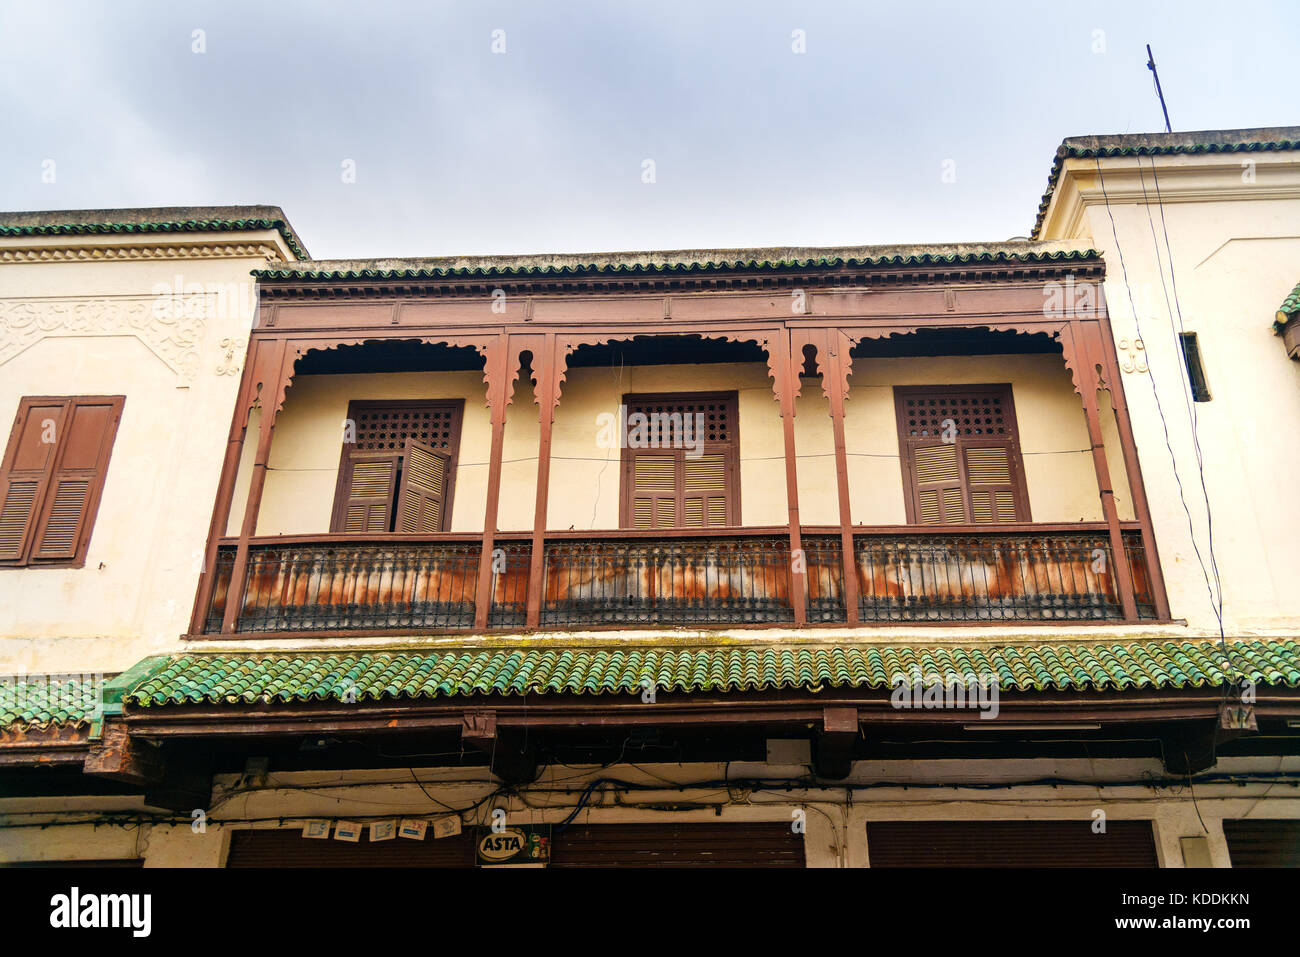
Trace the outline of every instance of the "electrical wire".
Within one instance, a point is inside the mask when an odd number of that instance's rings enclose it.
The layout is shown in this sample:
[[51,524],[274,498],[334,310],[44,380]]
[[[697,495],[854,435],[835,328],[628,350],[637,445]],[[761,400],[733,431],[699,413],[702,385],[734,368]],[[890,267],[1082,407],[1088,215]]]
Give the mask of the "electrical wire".
[[[1157,383],[1154,364],[1148,355],[1148,373],[1178,492],[1178,497],[1187,518],[1189,537],[1206,585],[1212,609],[1216,607],[1215,591],[1210,582],[1210,574],[1198,542],[1194,521],[1188,503],[1170,433],[1169,424],[1164,411]],[[1136,306],[1127,272],[1126,264],[1104,180],[1104,176],[1099,157],[1094,157],[1100,186],[1111,229],[1117,255],[1120,263],[1124,286],[1134,320],[1137,338],[1143,338],[1140,314]],[[1227,647],[1220,617],[1221,646],[1226,658]]]

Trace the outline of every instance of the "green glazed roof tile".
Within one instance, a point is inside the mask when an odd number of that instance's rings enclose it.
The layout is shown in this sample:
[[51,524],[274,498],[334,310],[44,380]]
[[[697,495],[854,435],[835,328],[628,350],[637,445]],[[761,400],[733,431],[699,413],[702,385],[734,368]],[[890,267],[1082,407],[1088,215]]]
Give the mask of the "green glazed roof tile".
[[58,223],[23,225],[0,225],[0,236],[97,235],[151,233],[237,232],[275,229],[298,260],[307,260],[308,255],[287,221],[279,219],[248,218],[244,219],[197,219],[174,221],[140,222]]
[[0,679],[0,727],[12,726],[41,728],[53,725],[75,725],[90,724],[101,711],[104,679],[97,676],[66,678],[59,676],[32,675],[21,678]]
[[861,247],[814,256],[780,256],[784,250],[702,250],[655,253],[567,254],[552,256],[507,256],[474,260],[466,259],[307,261],[252,272],[261,281],[381,281],[455,278],[542,277],[601,275],[638,275],[741,271],[794,271],[848,267],[1007,265],[1100,261],[1100,253],[1091,249],[1061,249],[1021,242],[946,251],[939,248],[908,247],[906,252],[887,252],[891,247]]
[[1067,138],[1056,151],[1047,186],[1039,205],[1036,221],[1030,235],[1033,240],[1038,239],[1065,161],[1072,158],[1098,158],[1140,156],[1262,152],[1300,150],[1300,127],[1162,134],[1129,134],[1118,136]]
[[1275,332],[1280,332],[1288,322],[1300,315],[1300,283],[1298,283],[1280,306],[1276,314],[1274,325]]
[[826,688],[885,688],[914,673],[996,674],[1004,690],[1108,690],[1218,687],[1244,673],[1258,683],[1300,688],[1300,640],[1242,640],[1229,643],[1226,662],[1220,642],[1171,639],[1107,643],[1043,643],[977,647],[839,646],[738,648],[734,647],[626,649],[518,649],[309,654],[179,655],[137,684],[124,697],[129,706],[142,707],[194,704],[259,704],[343,700],[351,693],[358,700],[435,699],[474,695],[573,694],[637,694],[650,683],[660,691],[721,692]]

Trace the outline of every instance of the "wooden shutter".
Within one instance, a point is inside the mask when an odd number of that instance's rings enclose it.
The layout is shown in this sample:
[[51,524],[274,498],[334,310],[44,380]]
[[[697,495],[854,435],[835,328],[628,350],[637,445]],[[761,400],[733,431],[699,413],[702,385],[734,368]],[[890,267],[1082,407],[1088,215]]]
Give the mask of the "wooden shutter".
[[78,564],[84,561],[125,397],[23,398],[0,472],[0,561],[9,564]]
[[1031,867],[1122,867],[1155,868],[1159,864],[1150,820],[1108,820],[1105,833],[1094,833],[1091,821],[874,821],[867,824],[867,850],[870,867],[952,868]]
[[631,457],[630,475],[632,500],[631,515],[631,526],[636,529],[671,528],[677,526],[678,476],[677,456],[671,451],[653,452],[647,450],[634,453]]
[[1232,868],[1251,867],[1300,867],[1300,819],[1245,819],[1222,821]]
[[901,388],[895,389],[900,451],[905,487],[908,523],[925,525],[1005,524],[1031,521],[1023,472],[1010,385]]
[[413,439],[407,439],[404,450],[404,460],[398,504],[396,530],[401,533],[412,534],[438,532],[444,530],[444,494],[448,472],[449,456]]
[[723,452],[703,454],[697,458],[682,457],[683,491],[682,527],[691,528],[724,526],[728,524],[728,488],[727,457]]
[[[629,439],[623,450],[622,527],[637,529],[698,528],[722,527],[739,524],[738,427],[735,393],[632,395],[623,397],[629,420]],[[700,417],[689,421],[703,423],[702,435],[692,435],[692,449],[686,449],[673,429],[665,426],[659,416]],[[659,424],[650,428],[651,448],[635,447],[634,416],[639,413]]]
[[417,481],[432,481],[428,468],[441,469],[438,512],[427,514],[416,504],[409,520],[422,532],[436,513],[439,531],[445,527],[454,488],[464,400],[356,400],[349,403],[348,417],[355,427],[355,442],[343,444],[331,526],[331,532],[375,534],[401,530],[398,477],[404,473],[404,461],[410,441],[441,458],[438,465],[423,460],[416,470]]
[[345,466],[345,497],[340,503],[335,518],[335,530],[349,534],[384,533],[391,531],[391,511],[401,455],[392,453],[354,452],[348,456]]
[[664,823],[607,824],[576,823],[553,835],[550,866],[554,868],[659,868],[704,867],[756,868],[800,868],[806,866],[803,834],[793,832],[789,824],[778,822],[722,823]]

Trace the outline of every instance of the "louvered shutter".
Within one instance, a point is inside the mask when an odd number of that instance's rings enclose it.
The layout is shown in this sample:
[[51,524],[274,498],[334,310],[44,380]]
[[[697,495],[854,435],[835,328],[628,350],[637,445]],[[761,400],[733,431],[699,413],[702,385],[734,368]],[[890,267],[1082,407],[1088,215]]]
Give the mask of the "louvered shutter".
[[689,528],[724,526],[728,524],[728,488],[726,455],[719,453],[712,453],[693,458],[682,456],[681,465],[683,476],[683,507],[682,526]]
[[963,451],[971,510],[971,521],[975,524],[1013,523],[1018,521],[1016,488],[1012,477],[1011,449],[1008,444],[986,445],[965,444]]
[[449,456],[413,439],[407,439],[404,450],[404,460],[398,504],[396,530],[401,533],[413,534],[439,532],[444,528],[444,496],[448,471]]
[[677,525],[678,478],[677,457],[672,451],[654,452],[635,453],[631,458],[630,478],[632,493],[632,527],[638,529],[661,528],[671,528]]
[[1000,524],[1030,521],[1010,386],[901,387],[896,389],[900,447],[911,523],[925,525]]
[[961,524],[966,523],[966,517],[961,475],[961,464],[958,446],[954,443],[913,447],[912,452],[912,465],[917,507],[917,523],[930,525]]
[[[0,560],[11,561],[23,559],[42,504],[57,452],[57,438],[61,433],[68,403],[60,401],[40,404],[21,403],[0,476]],[[52,437],[56,438],[55,442],[44,441]]]
[[335,530],[350,534],[390,532],[392,508],[400,454],[396,453],[354,452],[348,457],[345,467],[343,498],[335,522]]
[[101,486],[119,416],[118,405],[112,401],[95,402],[82,400],[73,402],[69,409],[37,533],[32,559],[75,559],[88,529],[91,508]]

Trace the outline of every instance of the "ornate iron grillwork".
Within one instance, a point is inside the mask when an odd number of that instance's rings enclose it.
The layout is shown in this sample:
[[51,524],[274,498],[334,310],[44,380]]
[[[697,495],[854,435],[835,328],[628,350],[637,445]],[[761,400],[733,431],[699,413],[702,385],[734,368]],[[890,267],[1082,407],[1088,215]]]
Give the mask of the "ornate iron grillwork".
[[[863,621],[1088,620],[1123,620],[1122,602],[1118,594],[1109,539],[1105,533],[1088,532],[1041,535],[958,534],[891,536],[854,536],[860,592],[860,613]],[[1154,618],[1154,608],[1142,563],[1140,536],[1125,534],[1125,559],[1135,571],[1135,592],[1140,617]]]
[[540,620],[542,625],[563,627],[623,624],[751,624],[793,621],[789,595],[790,553],[788,539],[766,537],[710,538],[594,540],[566,540],[548,543],[545,560],[544,592]]

